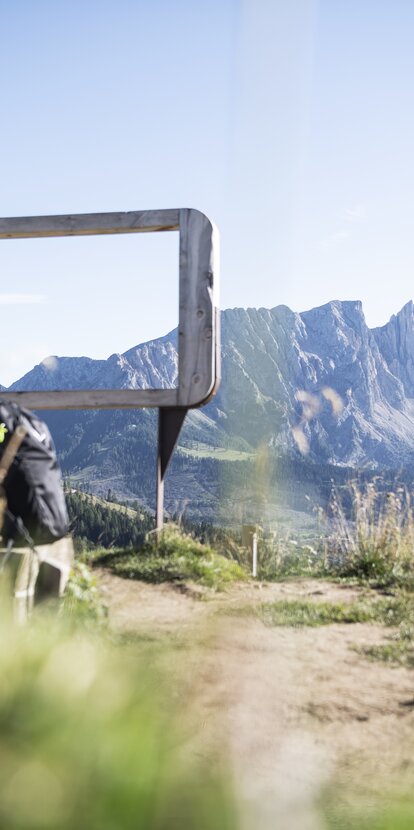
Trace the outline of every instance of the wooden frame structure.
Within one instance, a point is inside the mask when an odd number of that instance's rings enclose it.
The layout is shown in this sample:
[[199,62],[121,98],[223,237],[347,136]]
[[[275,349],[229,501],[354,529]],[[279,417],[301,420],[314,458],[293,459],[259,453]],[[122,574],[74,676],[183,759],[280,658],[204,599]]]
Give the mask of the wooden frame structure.
[[73,390],[1,392],[1,399],[12,401],[33,409],[96,409],[154,407],[159,408],[158,452],[157,459],[157,529],[163,525],[163,494],[165,473],[187,411],[191,408],[204,405],[216,393],[220,378],[220,351],[218,294],[218,233],[212,222],[202,213],[192,208],[127,212],[0,218],[0,239],[13,239],[175,231],[179,231],[179,313],[178,336],[178,387],[173,389]]

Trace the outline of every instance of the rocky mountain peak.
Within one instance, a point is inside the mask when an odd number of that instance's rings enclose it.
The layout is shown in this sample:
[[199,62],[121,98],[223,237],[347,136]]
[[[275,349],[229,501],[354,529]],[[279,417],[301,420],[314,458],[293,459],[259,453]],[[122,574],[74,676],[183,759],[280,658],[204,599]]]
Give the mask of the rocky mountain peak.
[[[368,329],[360,301],[334,301],[298,314],[282,304],[273,308],[228,309],[222,313],[222,384],[217,396],[203,411],[203,418],[190,415],[191,428],[202,443],[213,440],[226,446],[235,441],[253,447],[264,444],[296,453],[306,452],[311,459],[337,464],[397,465],[413,456],[414,438],[414,312],[411,301],[383,327]],[[162,337],[138,345],[121,354],[113,354],[106,360],[66,357],[48,358],[14,384],[11,389],[108,388],[172,388],[178,381],[177,330]]]

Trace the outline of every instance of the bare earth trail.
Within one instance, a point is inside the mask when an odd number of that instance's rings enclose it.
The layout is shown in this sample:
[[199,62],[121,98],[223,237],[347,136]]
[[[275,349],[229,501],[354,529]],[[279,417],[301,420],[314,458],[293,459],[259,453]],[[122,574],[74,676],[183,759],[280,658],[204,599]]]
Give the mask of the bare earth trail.
[[229,756],[242,803],[241,828],[296,830],[318,830],[325,827],[317,809],[318,799],[331,788],[335,798],[351,809],[356,806],[369,807],[390,792],[413,794],[414,786],[414,671],[369,660],[355,651],[355,646],[382,643],[391,630],[375,624],[336,624],[312,628],[266,627],[257,617],[233,614],[236,607],[282,599],[307,599],[341,603],[357,599],[361,589],[317,580],[301,579],[283,583],[234,585],[227,592],[206,597],[190,590],[184,593],[169,585],[155,586],[124,580],[100,570],[99,581],[112,627],[166,641],[180,650],[179,671],[187,673],[188,712],[191,752],[207,752],[218,761],[224,749]]

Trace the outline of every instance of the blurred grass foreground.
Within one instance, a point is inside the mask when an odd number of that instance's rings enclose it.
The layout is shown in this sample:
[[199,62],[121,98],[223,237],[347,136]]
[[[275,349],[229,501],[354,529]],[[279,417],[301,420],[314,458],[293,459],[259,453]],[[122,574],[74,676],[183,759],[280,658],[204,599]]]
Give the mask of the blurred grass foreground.
[[117,642],[107,632],[91,633],[49,615],[41,615],[22,628],[3,618],[0,624],[1,647],[0,656],[0,827],[9,830],[75,830],[115,830],[162,830],[178,828],[222,830],[236,827],[232,798],[227,781],[218,767],[195,755],[186,754],[184,728],[181,714],[188,704],[182,697],[176,680],[171,680],[160,667],[154,648],[137,648],[137,644]]
[[[371,530],[378,521],[379,510],[359,510],[364,522],[353,521],[342,533],[343,513],[338,509],[341,533],[333,534],[323,564],[309,565],[309,545],[294,557],[290,549],[282,556],[277,546],[263,549],[263,571],[274,580],[321,579],[297,595],[280,591],[271,602],[263,602],[270,585],[249,582],[246,562],[237,563],[238,543],[219,551],[170,528],[157,543],[149,542],[139,551],[91,551],[88,560],[130,579],[179,585],[189,580],[203,585],[202,606],[211,605],[207,623],[187,624],[161,633],[151,625],[120,632],[107,621],[94,575],[83,561],[76,560],[63,604],[35,607],[25,626],[17,626],[10,607],[10,585],[0,589],[0,830],[191,830],[384,830],[413,830],[414,804],[404,784],[412,741],[407,727],[398,763],[396,779],[363,782],[359,763],[354,767],[355,718],[342,721],[343,697],[334,693],[327,705],[340,707],[333,720],[315,719],[305,697],[289,708],[283,695],[278,701],[279,684],[307,683],[310,672],[329,672],[329,663],[312,661],[321,646],[306,636],[299,646],[296,635],[306,627],[378,623],[393,628],[393,641],[356,648],[351,652],[412,666],[414,630],[411,511],[405,519],[406,500],[385,499],[383,531],[378,540]],[[307,756],[306,745],[320,747],[325,739],[351,722],[350,740],[337,744],[346,750],[324,779],[323,752]],[[336,575],[340,586],[358,582],[353,601],[314,600]],[[369,720],[364,703],[356,723],[365,738],[381,727],[376,708]],[[405,712],[411,714],[414,700],[396,695],[397,723]],[[260,620],[265,631],[283,626],[282,637],[261,640]],[[388,528],[394,529],[397,515],[404,545],[396,546]],[[317,710],[320,691],[316,690],[309,704]],[[283,644],[284,659],[277,664],[278,645]],[[223,636],[225,614],[230,622],[227,634]],[[354,682],[366,682],[363,675],[354,674]],[[232,683],[222,667],[230,666]],[[243,590],[230,592],[233,581]],[[251,752],[240,752],[240,747],[252,747]],[[239,662],[247,671],[236,672]],[[245,732],[248,742],[237,740]],[[250,684],[258,676],[263,682]]]

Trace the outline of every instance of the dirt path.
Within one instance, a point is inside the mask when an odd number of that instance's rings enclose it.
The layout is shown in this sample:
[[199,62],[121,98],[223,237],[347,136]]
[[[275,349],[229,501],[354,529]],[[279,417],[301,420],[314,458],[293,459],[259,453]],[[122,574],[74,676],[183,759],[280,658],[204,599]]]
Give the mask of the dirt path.
[[334,787],[335,799],[347,804],[371,805],[385,791],[412,792],[414,781],[414,671],[366,660],[353,647],[383,642],[390,630],[374,624],[329,625],[318,628],[270,628],[254,617],[223,614],[227,608],[284,598],[307,598],[313,601],[353,601],[361,590],[311,579],[263,586],[251,584],[234,586],[227,592],[204,599],[194,592],[182,593],[169,585],[155,586],[120,579],[101,571],[100,582],[113,627],[181,641],[186,646],[185,663],[189,678],[189,692],[193,704],[193,751],[203,751],[203,745],[218,760],[223,745],[229,747],[234,773],[243,804],[241,827],[286,830],[321,830],[321,822],[316,805],[321,792]]

